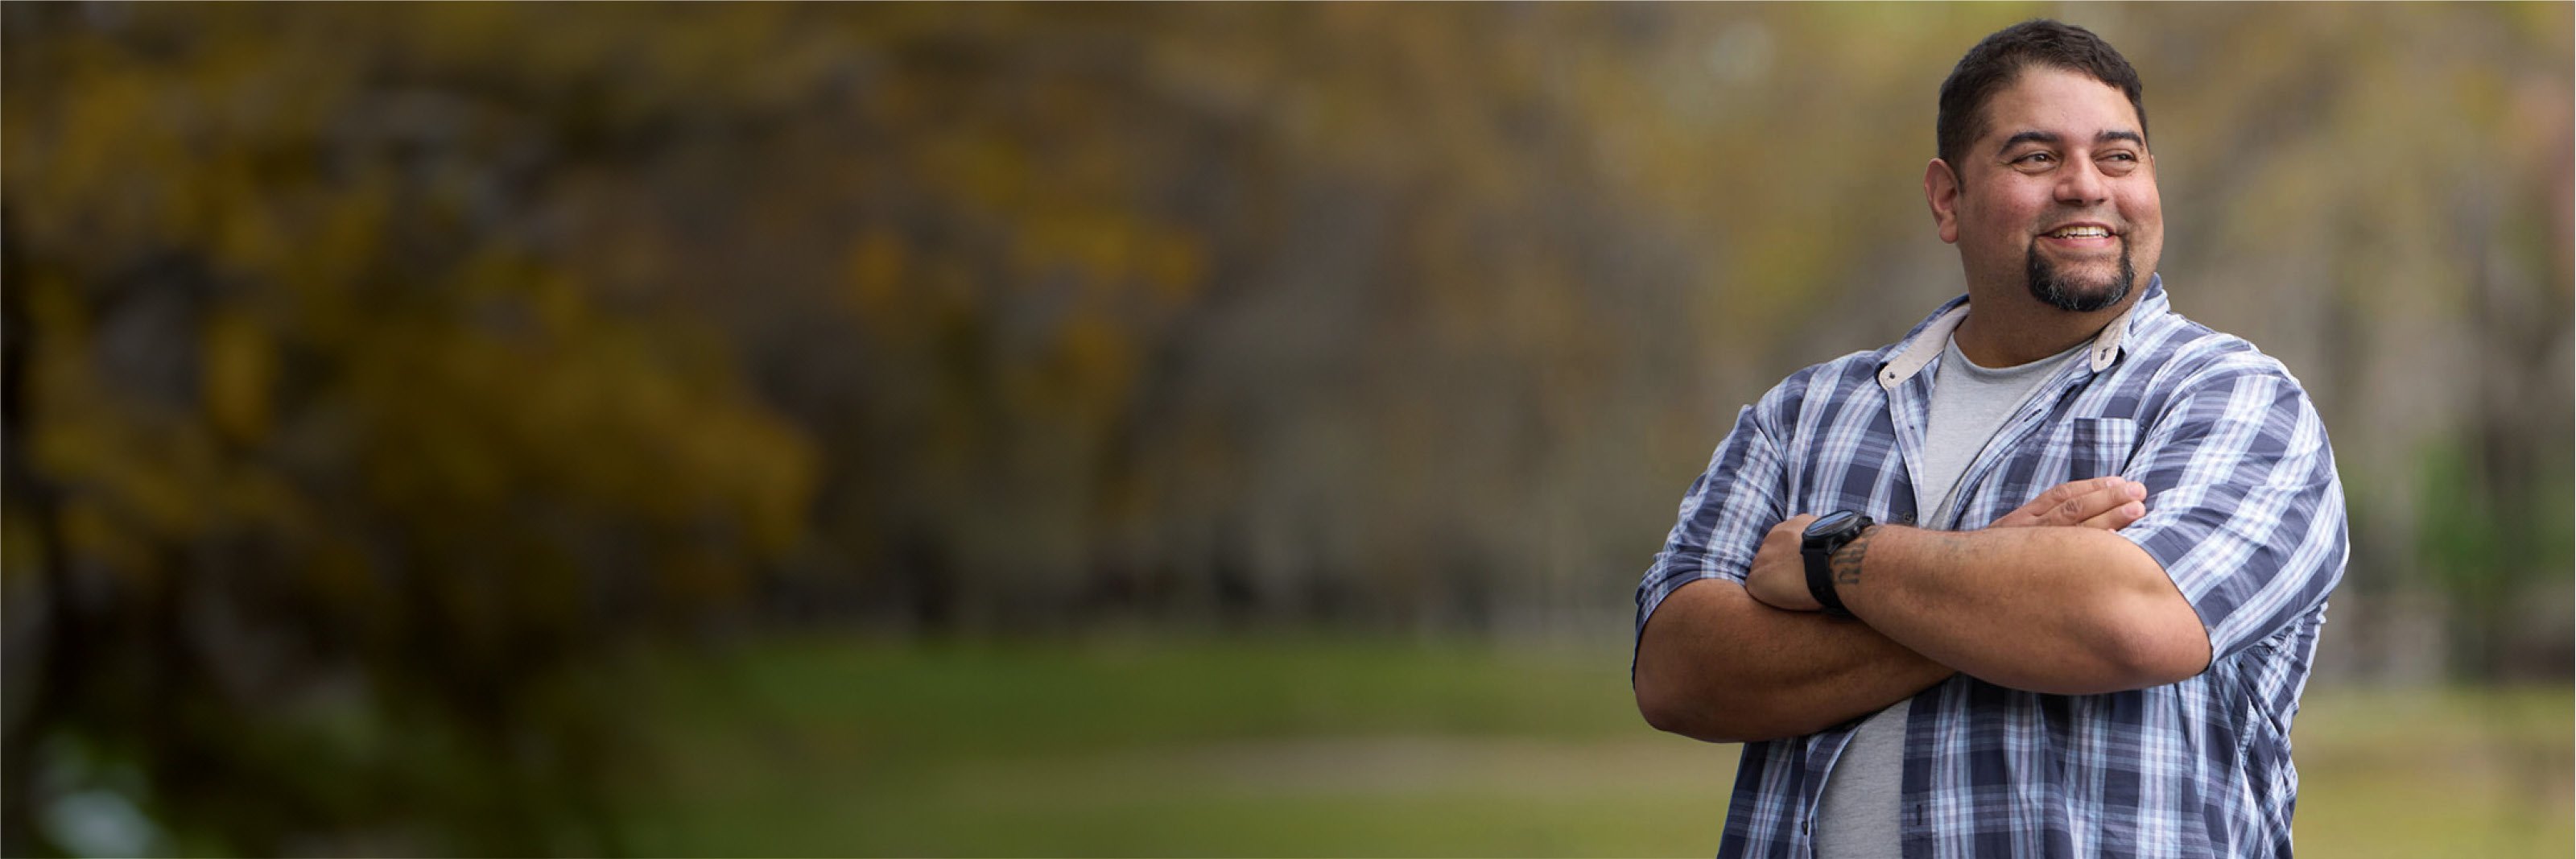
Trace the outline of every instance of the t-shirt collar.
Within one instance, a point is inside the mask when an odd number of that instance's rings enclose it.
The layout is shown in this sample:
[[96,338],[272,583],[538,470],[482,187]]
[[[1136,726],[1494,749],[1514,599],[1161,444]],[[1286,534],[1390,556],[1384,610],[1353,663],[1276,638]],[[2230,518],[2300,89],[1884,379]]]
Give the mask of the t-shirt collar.
[[[1908,381],[1940,354],[1957,327],[1968,315],[1968,296],[1962,295],[1945,304],[1912,330],[1891,359],[1881,365],[1877,377],[1883,388],[1891,391]],[[2119,316],[2110,321],[2094,339],[2086,355],[2091,372],[2099,373],[2116,362],[2131,327],[2146,308],[2150,314],[2162,309],[2165,301],[2159,275],[2153,275],[2139,299]]]

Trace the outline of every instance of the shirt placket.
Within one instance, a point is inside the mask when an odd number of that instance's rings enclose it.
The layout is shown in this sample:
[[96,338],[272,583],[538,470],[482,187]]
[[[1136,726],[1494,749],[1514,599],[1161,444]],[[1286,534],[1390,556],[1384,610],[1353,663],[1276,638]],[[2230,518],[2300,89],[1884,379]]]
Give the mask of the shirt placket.
[[1989,443],[1961,476],[1949,505],[1948,517],[1937,526],[1945,530],[1959,530],[1959,525],[1973,505],[1968,503],[1969,497],[1995,467],[2019,448],[2068,394],[2088,381],[2094,373],[2079,360],[2071,364],[2062,377],[2050,380],[2048,396],[2030,396],[2008,426],[1998,433],[2000,443]]

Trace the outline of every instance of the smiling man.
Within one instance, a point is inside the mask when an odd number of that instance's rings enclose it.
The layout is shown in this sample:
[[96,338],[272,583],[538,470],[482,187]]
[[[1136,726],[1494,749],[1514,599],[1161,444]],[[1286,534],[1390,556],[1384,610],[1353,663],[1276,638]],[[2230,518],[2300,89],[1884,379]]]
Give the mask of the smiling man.
[[1634,686],[1639,708],[1654,727],[1710,741],[1745,743],[1720,857],[2288,856],[2297,784],[2287,739],[2327,603],[2347,555],[2342,492],[2325,431],[2303,390],[2277,360],[2175,313],[2157,271],[2164,226],[2140,81],[2125,59],[2086,29],[2034,20],[1991,35],[1967,53],[1940,88],[1937,147],[1922,184],[1940,238],[1957,246],[1969,288],[1890,346],[1802,369],[1744,411],[1682,503],[1678,522],[1639,588]]

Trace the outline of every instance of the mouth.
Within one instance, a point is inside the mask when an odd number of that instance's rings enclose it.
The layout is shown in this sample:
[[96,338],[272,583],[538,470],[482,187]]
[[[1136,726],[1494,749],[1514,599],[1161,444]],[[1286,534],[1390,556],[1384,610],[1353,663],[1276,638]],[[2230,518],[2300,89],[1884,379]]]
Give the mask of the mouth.
[[2073,223],[2059,226],[2039,234],[2040,243],[2064,250],[2096,250],[2116,248],[2121,240],[2121,235],[2107,225],[2096,223]]

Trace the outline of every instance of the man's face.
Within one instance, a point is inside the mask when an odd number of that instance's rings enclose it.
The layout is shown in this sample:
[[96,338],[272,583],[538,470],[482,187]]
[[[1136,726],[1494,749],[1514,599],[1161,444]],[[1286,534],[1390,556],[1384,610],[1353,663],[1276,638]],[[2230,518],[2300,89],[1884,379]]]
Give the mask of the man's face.
[[1984,135],[1960,152],[1954,182],[1937,161],[1925,182],[1944,241],[1959,244],[1974,296],[2024,294],[2065,311],[2088,312],[2115,306],[2133,290],[2137,274],[2153,274],[2161,254],[2162,222],[2153,166],[2136,113],[2121,90],[2077,72],[2030,65],[1983,107]]

